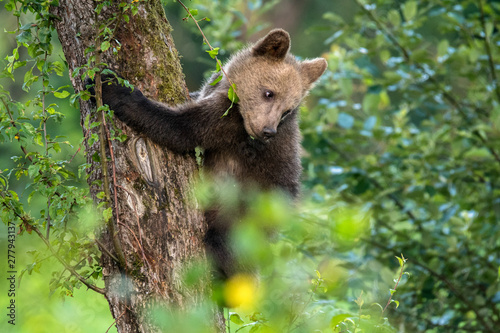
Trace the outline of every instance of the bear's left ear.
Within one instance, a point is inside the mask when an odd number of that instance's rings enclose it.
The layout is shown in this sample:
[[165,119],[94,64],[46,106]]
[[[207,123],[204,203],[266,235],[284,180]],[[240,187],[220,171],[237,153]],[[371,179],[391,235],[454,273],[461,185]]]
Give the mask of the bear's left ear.
[[274,29],[261,39],[253,46],[252,51],[253,55],[258,56],[264,56],[269,57],[276,60],[280,60],[284,59],[287,54],[290,47],[290,38],[289,34],[285,30],[279,29]]
[[315,58],[315,59],[303,61],[300,65],[300,71],[303,83],[306,90],[309,90],[314,82],[319,79],[319,77],[323,74],[327,67],[327,61],[323,58]]

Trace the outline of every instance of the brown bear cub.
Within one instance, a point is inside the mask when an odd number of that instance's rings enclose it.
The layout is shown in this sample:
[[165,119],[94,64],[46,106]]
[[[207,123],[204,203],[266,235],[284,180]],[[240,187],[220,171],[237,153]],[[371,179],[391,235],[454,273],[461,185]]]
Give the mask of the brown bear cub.
[[[239,101],[223,116],[232,104],[228,97],[229,81],[225,76],[216,85],[209,85],[217,78],[216,74],[204,84],[200,91],[192,94],[192,100],[176,107],[171,107],[148,99],[137,89],[131,90],[112,81],[103,85],[103,102],[108,104],[118,118],[132,128],[148,137],[156,143],[180,153],[192,151],[198,146],[204,149],[204,170],[215,179],[233,178],[243,189],[247,186],[265,190],[280,190],[295,199],[299,194],[301,170],[300,157],[300,136],[298,122],[298,115],[300,103],[314,83],[325,71],[327,64],[323,57],[299,62],[289,51],[291,39],[286,31],[277,28],[253,45],[235,54],[223,68],[236,88]],[[223,202],[205,212],[208,228],[205,238],[207,249],[222,278],[228,278],[238,271],[229,244],[230,226],[234,217],[223,213]]]

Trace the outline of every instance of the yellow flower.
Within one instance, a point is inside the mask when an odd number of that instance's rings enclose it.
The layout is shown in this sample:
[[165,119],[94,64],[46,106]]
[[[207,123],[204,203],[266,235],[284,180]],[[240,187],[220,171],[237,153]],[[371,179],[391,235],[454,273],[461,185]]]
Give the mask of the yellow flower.
[[256,279],[252,276],[248,274],[237,274],[229,279],[226,283],[224,289],[224,298],[226,303],[230,308],[237,307],[251,307],[257,300],[257,294],[258,288]]

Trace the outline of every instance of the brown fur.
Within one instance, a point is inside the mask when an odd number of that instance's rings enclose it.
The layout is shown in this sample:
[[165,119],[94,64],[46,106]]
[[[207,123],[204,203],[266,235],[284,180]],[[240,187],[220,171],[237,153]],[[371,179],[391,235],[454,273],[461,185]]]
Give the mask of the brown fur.
[[[198,93],[192,93],[193,101],[173,108],[148,99],[137,89],[132,91],[113,82],[103,86],[103,100],[115,111],[115,115],[131,127],[149,137],[155,142],[180,153],[192,150],[198,146],[204,148],[204,169],[216,179],[231,177],[241,184],[240,188],[256,187],[262,190],[280,190],[293,198],[299,195],[301,169],[300,160],[300,136],[298,124],[298,107],[313,84],[326,69],[326,61],[321,58],[301,62],[289,53],[290,37],[286,31],[276,28],[254,45],[239,52],[233,56],[224,68],[232,82],[236,84],[239,102],[224,116],[231,104],[226,94],[230,85],[226,77],[214,86],[210,85],[217,75],[213,76]],[[229,243],[229,230],[238,215],[225,212],[225,202],[219,202],[205,212],[209,229],[205,238],[208,250],[222,276],[227,277],[238,271],[239,264],[233,258]]]

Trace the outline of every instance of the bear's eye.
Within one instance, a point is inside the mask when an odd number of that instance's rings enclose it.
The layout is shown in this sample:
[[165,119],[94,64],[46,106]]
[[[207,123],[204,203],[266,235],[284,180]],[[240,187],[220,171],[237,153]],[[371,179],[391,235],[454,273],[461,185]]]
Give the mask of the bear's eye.
[[265,92],[264,90],[264,97],[267,99],[272,99],[274,96],[274,92],[270,90],[266,90]]

